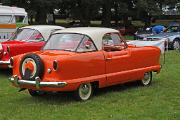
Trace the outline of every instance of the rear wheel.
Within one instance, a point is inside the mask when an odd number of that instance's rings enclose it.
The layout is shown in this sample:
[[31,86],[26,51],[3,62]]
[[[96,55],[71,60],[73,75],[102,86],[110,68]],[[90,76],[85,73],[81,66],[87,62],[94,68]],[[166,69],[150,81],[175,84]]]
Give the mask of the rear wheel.
[[75,95],[76,100],[80,100],[85,101],[89,99],[90,99],[91,96],[93,92],[93,88],[91,83],[84,83],[80,85],[78,89],[74,92],[74,97]]
[[144,76],[143,79],[138,82],[143,86],[147,86],[151,84],[152,80],[152,72],[146,72],[145,74],[144,72]]
[[46,94],[45,93],[44,91],[40,91],[28,89],[29,94],[34,97],[42,96]]
[[173,49],[176,50],[180,51],[180,40],[176,39],[175,39],[173,43]]

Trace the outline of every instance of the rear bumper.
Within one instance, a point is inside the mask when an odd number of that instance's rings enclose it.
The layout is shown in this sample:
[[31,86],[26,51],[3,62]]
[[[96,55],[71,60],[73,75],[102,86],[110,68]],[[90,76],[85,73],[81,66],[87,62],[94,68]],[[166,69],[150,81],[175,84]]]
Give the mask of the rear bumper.
[[0,61],[0,65],[5,64],[6,65],[10,65],[10,60],[6,61]]
[[67,82],[41,82],[41,79],[38,77],[35,78],[35,81],[25,80],[21,80],[17,77],[19,76],[13,76],[9,78],[9,81],[15,85],[15,86],[20,87],[22,85],[29,85],[35,87],[36,89],[40,89],[42,87],[65,87],[67,84]]
[[0,69],[8,69],[13,67],[10,65],[10,61],[0,61]]

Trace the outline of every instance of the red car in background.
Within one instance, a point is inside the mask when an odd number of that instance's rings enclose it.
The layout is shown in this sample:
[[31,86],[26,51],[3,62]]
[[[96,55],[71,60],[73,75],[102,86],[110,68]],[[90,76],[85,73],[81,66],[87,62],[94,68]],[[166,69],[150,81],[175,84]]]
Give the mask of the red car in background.
[[32,26],[28,26],[17,29],[17,30],[14,35],[10,38],[10,40],[3,42],[0,43],[0,68],[8,68],[10,63],[10,58],[17,55],[29,52],[36,51],[40,50],[43,45],[44,47],[44,45],[48,39],[52,32],[54,32],[54,31],[63,29],[65,28],[60,26],[44,25],[36,25]]
[[118,27],[117,30],[121,31],[120,32],[123,36],[126,35],[134,35],[134,33],[138,30],[133,26],[127,26],[129,27],[125,26],[120,26],[122,27]]

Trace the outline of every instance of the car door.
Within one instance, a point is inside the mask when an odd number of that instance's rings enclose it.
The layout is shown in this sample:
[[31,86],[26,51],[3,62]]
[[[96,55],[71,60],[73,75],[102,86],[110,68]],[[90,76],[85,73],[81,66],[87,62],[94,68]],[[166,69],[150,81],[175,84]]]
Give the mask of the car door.
[[[84,82],[99,81],[99,87],[102,87],[106,86],[106,75],[104,74],[105,72],[105,64],[103,51],[98,51],[93,41],[87,36],[86,35],[80,43],[76,51],[77,52],[76,55],[72,56],[68,59],[66,59],[66,62],[62,62],[61,65],[65,67],[61,69],[63,69],[60,73],[63,78],[63,79],[72,80],[77,80],[80,82]],[[66,45],[70,47],[68,44]],[[66,46],[65,43],[64,46]]]
[[103,46],[105,58],[106,67],[107,83],[109,85],[113,85],[119,83],[124,82],[130,79],[128,71],[132,68],[131,67],[129,64],[131,55],[130,54],[130,49],[127,48],[127,44],[122,40],[121,39],[118,33],[108,33],[110,34],[105,34],[103,38]]

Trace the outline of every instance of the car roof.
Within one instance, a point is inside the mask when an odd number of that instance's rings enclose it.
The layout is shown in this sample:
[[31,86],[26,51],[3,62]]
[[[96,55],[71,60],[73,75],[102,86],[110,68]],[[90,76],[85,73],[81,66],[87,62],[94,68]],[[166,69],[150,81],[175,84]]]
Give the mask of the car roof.
[[6,6],[0,5],[0,14],[3,15],[13,15],[11,14],[18,15],[27,15],[27,13],[24,8],[14,7]]
[[92,27],[78,27],[74,28],[69,28],[62,30],[54,32],[54,34],[63,33],[72,33],[83,34],[89,36],[93,41],[98,49],[99,50],[103,49],[102,48],[102,39],[105,34],[110,33],[119,33],[119,31],[114,29],[108,28]]
[[29,26],[21,27],[21,29],[33,29],[39,31],[42,35],[44,38],[46,42],[52,32],[54,31],[52,30],[60,30],[65,29],[65,28],[61,26],[51,25],[31,25]]

